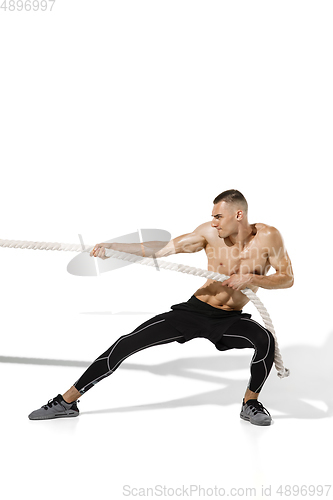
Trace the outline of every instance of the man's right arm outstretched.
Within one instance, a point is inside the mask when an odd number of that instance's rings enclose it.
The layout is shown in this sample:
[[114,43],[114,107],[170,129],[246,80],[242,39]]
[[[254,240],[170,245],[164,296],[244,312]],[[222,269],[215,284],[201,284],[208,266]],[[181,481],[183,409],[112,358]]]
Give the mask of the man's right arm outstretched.
[[103,259],[110,258],[105,256],[105,249],[111,249],[116,251],[125,252],[144,257],[153,257],[160,258],[179,253],[192,253],[200,251],[205,248],[207,242],[201,231],[201,226],[200,226],[192,232],[180,236],[173,239],[168,242],[158,241],[154,241],[139,243],[102,243],[95,245],[94,249],[90,252],[90,256],[99,257]]

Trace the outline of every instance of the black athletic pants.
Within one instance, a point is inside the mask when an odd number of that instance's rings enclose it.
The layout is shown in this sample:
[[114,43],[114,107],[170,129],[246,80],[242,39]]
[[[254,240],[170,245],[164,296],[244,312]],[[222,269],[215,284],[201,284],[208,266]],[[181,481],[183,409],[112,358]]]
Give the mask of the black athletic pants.
[[135,329],[132,333],[122,336],[92,363],[78,380],[74,383],[74,387],[83,394],[100,381],[114,372],[125,359],[131,355],[146,348],[175,341],[183,343],[193,338],[202,337],[206,338],[215,344],[216,348],[220,350],[250,348],[255,350],[250,367],[251,376],[248,387],[252,392],[259,393],[271,370],[274,358],[275,342],[271,332],[252,319],[250,314],[242,314],[241,311],[233,312],[223,311],[217,312],[215,308],[192,297],[183,308],[178,306],[171,306],[176,310],[158,315],[147,321]]

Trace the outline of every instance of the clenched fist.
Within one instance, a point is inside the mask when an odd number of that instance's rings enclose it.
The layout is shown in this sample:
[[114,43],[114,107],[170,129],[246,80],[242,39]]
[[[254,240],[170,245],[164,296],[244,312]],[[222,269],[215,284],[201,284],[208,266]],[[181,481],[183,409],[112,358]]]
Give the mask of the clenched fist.
[[106,248],[110,248],[110,245],[106,243],[99,243],[101,244],[96,244],[90,253],[90,256],[99,257],[104,260],[104,259],[109,258],[105,256],[105,250]]

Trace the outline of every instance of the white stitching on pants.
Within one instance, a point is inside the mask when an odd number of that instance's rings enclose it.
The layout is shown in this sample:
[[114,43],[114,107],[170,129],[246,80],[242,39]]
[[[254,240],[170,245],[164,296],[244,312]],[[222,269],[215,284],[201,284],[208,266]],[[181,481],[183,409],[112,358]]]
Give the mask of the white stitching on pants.
[[160,343],[165,343],[165,341],[170,340],[174,340],[180,338],[182,338],[182,336],[178,336],[169,339],[165,339],[161,341],[156,342],[145,346],[137,350],[130,353],[119,361],[114,367],[112,371],[110,372],[112,373],[122,361],[131,355],[139,351],[151,346],[156,345]]
[[263,381],[256,391],[253,391],[257,393],[258,393],[261,388],[266,380],[268,376],[267,369],[267,367],[265,361],[263,361],[263,363],[265,367],[266,376],[265,377]]
[[108,365],[109,370],[111,370],[109,363],[109,359],[113,351],[120,341],[123,339],[138,333],[149,327],[159,323],[165,321],[165,319],[162,319],[162,320],[152,323],[143,328],[139,330],[137,330],[131,333],[121,337],[118,340],[114,345],[113,348],[108,356],[107,367]]
[[241,318],[241,320],[250,321],[261,327],[265,332],[268,337],[269,342],[268,343],[268,347],[266,355],[261,359],[254,362],[252,363],[258,363],[259,361],[263,361],[268,355],[270,349],[270,345],[271,341],[270,337],[266,330],[258,323],[255,321],[251,319],[243,318]]
[[[144,349],[151,346],[155,345],[162,344],[169,340],[174,340],[180,338],[182,338],[182,336],[179,336],[171,338],[162,340],[151,344],[146,345],[137,350],[130,353],[119,361],[113,368],[112,371],[108,363],[109,369],[109,371],[93,380],[83,387],[80,392],[85,390],[85,389],[88,385],[93,384],[95,385],[96,381],[101,380],[110,374],[114,372],[117,367],[122,361],[131,355]],[[135,333],[139,333],[137,332],[132,332]],[[152,325],[147,325],[150,326]],[[121,337],[124,338],[126,337]],[[105,359],[107,358],[102,358]]]
[[[265,332],[268,337],[268,347],[266,355],[261,359],[256,361],[253,361],[255,358],[258,352],[256,347],[252,341],[246,337],[245,337],[241,335],[232,335],[224,334],[224,336],[228,337],[243,338],[249,341],[255,348],[255,352],[253,357],[251,361],[250,368],[251,370],[252,365],[262,361],[265,369],[265,374],[266,374],[263,381],[255,392],[258,393],[261,387],[262,387],[268,376],[266,363],[264,361],[268,355],[270,349],[270,345],[271,341],[270,337],[266,330],[258,323],[254,320],[245,318],[241,318],[241,320],[250,321],[256,324],[262,328]],[[252,377],[252,375],[248,384],[248,389],[251,384]]]

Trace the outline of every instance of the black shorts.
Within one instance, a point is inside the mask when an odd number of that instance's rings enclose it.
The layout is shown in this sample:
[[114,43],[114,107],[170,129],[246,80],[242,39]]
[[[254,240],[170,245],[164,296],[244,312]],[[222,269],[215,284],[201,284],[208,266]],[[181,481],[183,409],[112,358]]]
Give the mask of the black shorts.
[[196,338],[206,338],[212,342],[218,350],[223,351],[231,348],[223,344],[223,334],[236,322],[243,318],[251,318],[251,314],[245,313],[241,311],[227,311],[219,309],[199,300],[194,295],[186,302],[171,306],[172,311],[157,316],[163,318],[173,326],[183,336],[176,342],[183,343]]

